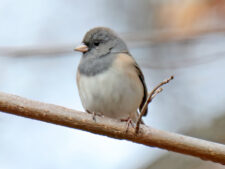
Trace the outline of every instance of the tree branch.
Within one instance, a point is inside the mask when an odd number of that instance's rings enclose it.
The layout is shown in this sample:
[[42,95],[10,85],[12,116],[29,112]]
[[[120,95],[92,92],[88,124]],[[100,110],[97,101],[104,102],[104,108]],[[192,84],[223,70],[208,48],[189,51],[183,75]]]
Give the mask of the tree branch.
[[43,121],[60,125],[74,128],[83,130],[102,135],[108,136],[114,138],[120,139],[124,139],[149,146],[162,148],[167,150],[181,153],[194,156],[203,159],[225,164],[225,145],[220,144],[207,141],[178,134],[168,132],[156,129],[142,125],[140,125],[140,130],[137,135],[134,128],[130,128],[128,132],[125,132],[126,128],[125,129],[126,124],[116,120],[104,117],[96,117],[96,122],[92,119],[92,115],[82,112],[50,104],[43,103],[26,99],[21,97],[0,92],[0,110],[8,113]]
[[145,113],[149,103],[152,101],[155,96],[163,90],[161,87],[166,84],[170,82],[174,77],[175,76],[169,76],[171,77],[163,81],[159,84],[152,90],[148,96],[148,97],[144,105],[145,106],[143,106],[137,121],[136,123],[136,127],[135,132],[138,133],[139,129],[139,128],[141,121],[142,118]]

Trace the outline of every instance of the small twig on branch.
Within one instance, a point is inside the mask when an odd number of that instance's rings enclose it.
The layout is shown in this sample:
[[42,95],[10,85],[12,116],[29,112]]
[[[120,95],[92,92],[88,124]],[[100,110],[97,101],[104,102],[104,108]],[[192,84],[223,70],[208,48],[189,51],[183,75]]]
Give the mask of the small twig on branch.
[[51,104],[48,104],[30,100],[21,97],[0,92],[0,111],[3,111],[12,114],[29,118],[60,125],[74,128],[79,129],[93,133],[107,136],[118,139],[125,139],[134,142],[153,147],[157,147],[165,149],[171,151],[177,152],[198,157],[204,160],[208,160],[223,164],[225,165],[225,145],[220,144],[207,141],[182,135],[174,133],[164,131],[152,128],[144,125],[140,125],[141,130],[142,131],[135,135],[135,128],[129,128],[128,132],[125,132],[125,125],[119,121],[112,119],[104,117],[96,116],[96,121],[93,120],[92,115],[87,113],[74,110]]
[[159,84],[152,90],[148,96],[148,97],[141,111],[137,121],[136,123],[136,127],[135,130],[136,134],[138,133],[140,124],[141,122],[141,120],[147,108],[149,103],[152,101],[155,96],[163,90],[161,87],[162,86],[170,82],[174,77],[175,76],[169,76],[171,77],[163,81]]
[[152,94],[151,100],[153,100],[155,96],[159,94],[159,93],[163,91],[163,88],[158,88],[153,95]]

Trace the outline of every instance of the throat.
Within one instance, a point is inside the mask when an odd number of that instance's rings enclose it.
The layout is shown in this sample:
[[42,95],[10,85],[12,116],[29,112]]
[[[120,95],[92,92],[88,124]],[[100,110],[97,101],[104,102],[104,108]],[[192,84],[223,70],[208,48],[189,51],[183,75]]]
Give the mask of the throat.
[[88,76],[94,76],[103,72],[109,69],[113,62],[115,57],[113,57],[113,54],[107,54],[102,56],[95,58],[97,57],[91,57],[86,56],[85,58],[82,58],[81,62],[78,68],[81,75],[82,74]]

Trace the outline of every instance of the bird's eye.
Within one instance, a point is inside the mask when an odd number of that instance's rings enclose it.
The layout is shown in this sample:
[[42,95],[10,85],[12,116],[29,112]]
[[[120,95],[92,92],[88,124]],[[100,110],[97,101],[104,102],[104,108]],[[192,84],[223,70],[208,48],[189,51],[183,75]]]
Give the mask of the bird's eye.
[[100,42],[96,41],[94,43],[95,46],[99,46]]

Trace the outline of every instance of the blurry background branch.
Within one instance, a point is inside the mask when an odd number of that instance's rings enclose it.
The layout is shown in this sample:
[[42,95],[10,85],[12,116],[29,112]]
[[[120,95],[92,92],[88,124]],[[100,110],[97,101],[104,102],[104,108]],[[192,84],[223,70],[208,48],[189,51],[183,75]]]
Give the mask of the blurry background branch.
[[164,131],[159,130],[142,125],[140,126],[140,130],[138,134],[135,134],[135,128],[130,128],[129,132],[125,132],[125,124],[115,120],[107,118],[101,117],[96,117],[97,122],[93,120],[90,114],[81,112],[59,106],[29,100],[18,96],[2,93],[0,93],[0,110],[9,113],[21,116],[39,120],[56,124],[66,126],[83,130],[102,135],[108,136],[113,138],[130,140],[131,141],[149,146],[157,147],[165,149],[172,151],[190,155],[198,157],[202,159],[217,162],[225,165],[225,145],[220,144],[202,140]]
[[[203,28],[193,29],[190,31],[185,30],[177,29],[162,31],[145,32],[141,32],[129,33],[122,34],[123,39],[128,43],[130,47],[145,47],[150,45],[164,43],[180,41],[190,40],[203,35],[219,33],[224,33],[225,31],[225,27],[216,27],[212,28]],[[0,48],[0,55],[5,56],[16,56],[21,57],[43,55],[46,57],[48,54],[49,56],[53,55],[53,56],[73,53],[74,51],[73,50],[76,45],[80,43],[81,42],[73,42],[75,43],[67,44],[46,45],[40,46],[24,46],[20,47],[16,46],[10,46],[6,47],[2,46]]]

